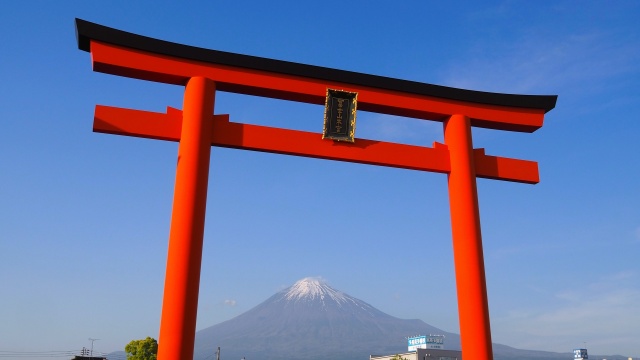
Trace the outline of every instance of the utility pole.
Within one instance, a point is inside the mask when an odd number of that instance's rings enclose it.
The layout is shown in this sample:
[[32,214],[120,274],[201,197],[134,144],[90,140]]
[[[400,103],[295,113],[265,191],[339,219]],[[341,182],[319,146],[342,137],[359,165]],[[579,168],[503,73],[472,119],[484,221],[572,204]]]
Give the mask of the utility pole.
[[88,338],[90,339],[87,339],[91,341],[91,347],[90,356],[93,357],[93,345],[94,341],[101,340],[99,339]]
[[216,356],[216,360],[220,360],[220,347],[217,347]]

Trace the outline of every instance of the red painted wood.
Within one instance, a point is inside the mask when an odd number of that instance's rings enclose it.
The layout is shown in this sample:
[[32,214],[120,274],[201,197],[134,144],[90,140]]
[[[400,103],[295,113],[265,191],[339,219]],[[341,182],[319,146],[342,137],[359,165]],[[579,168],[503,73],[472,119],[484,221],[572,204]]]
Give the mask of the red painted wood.
[[456,280],[462,352],[468,357],[479,360],[489,360],[493,359],[484,264],[477,192],[474,153],[472,146],[470,119],[462,115],[454,115],[444,123],[445,142],[449,148],[451,163],[451,170],[448,176],[448,182]]
[[[443,145],[433,148],[362,139],[358,139],[355,143],[336,142],[321,139],[321,134],[301,131],[229,122],[228,115],[214,115],[213,126],[210,145],[215,146],[326,159],[442,173],[448,173],[450,169],[448,149]],[[182,112],[169,107],[166,114],[98,105],[95,110],[94,123],[94,131],[98,132],[173,141],[179,141]],[[483,178],[534,184],[539,182],[537,162],[485,155],[483,149],[475,149],[474,156],[477,176]]]
[[158,360],[180,360],[193,358],[201,266],[210,156],[210,136],[212,127],[211,114],[213,113],[215,86],[211,80],[199,76],[188,81],[185,90],[183,120],[181,126],[180,138],[167,261],[158,350]]
[[153,81],[183,85],[190,77],[203,76],[216,82],[217,90],[317,104],[324,104],[327,87],[358,93],[358,106],[359,110],[376,112],[428,120],[443,121],[454,114],[464,114],[470,118],[472,126],[513,131],[533,132],[543,125],[544,110],[495,106],[442,99],[413,94],[331,82],[276,73],[271,73],[173,58],[92,41],[91,50],[93,67],[95,71]]

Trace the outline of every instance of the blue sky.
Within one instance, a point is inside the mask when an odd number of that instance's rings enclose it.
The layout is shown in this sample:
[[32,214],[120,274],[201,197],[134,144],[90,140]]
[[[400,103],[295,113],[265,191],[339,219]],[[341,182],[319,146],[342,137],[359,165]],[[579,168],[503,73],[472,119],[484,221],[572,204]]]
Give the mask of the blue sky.
[[[161,112],[168,106],[182,108],[182,88],[101,74],[91,71],[89,54],[77,49],[73,23],[76,17],[126,31],[195,46],[468,89],[510,93],[559,95],[557,107],[546,115],[544,128],[529,134],[474,129],[474,147],[485,147],[488,154],[539,161],[541,184],[529,185],[479,179],[478,184],[493,341],[515,347],[564,352],[586,345],[590,353],[640,357],[640,190],[640,28],[637,24],[640,3],[633,1],[599,2],[549,1],[426,2],[334,1],[312,2],[236,0],[232,2],[122,1],[18,1],[0,4],[0,123],[2,127],[0,189],[0,353],[81,349],[94,343],[95,352],[121,351],[130,340],[158,335],[177,148],[175,143],[92,133],[93,109],[98,104]],[[416,318],[447,331],[458,332],[458,323],[446,175],[234,150],[213,148],[198,320],[199,330],[241,314],[304,276],[320,276],[332,286],[399,318]],[[323,109],[319,106],[217,93],[215,113],[230,113],[230,120],[321,132]],[[357,137],[429,146],[443,137],[440,123],[358,112]],[[348,48],[338,49],[331,33],[343,28],[351,38]],[[346,202],[327,197],[327,188],[338,182],[348,196]]]

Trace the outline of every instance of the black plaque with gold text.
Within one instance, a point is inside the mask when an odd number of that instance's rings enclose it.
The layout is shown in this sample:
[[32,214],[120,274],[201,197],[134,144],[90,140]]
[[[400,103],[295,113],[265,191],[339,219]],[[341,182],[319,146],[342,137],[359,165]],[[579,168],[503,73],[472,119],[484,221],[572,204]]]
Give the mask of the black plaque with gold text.
[[325,106],[324,123],[323,139],[330,139],[340,141],[354,142],[356,116],[357,98],[357,93],[340,90],[327,89]]

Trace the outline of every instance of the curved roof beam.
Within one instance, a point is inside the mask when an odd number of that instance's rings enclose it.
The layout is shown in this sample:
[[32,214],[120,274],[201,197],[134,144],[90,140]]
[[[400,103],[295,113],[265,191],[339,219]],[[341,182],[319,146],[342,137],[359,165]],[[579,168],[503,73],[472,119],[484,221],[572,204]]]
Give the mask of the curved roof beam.
[[542,126],[544,114],[556,106],[557,95],[525,95],[496,93],[468,90],[317,66],[213,50],[165,41],[131,33],[76,18],[76,34],[79,49],[91,52],[95,71],[155,81],[183,85],[190,76],[206,76],[217,82],[217,90],[319,104],[323,104],[327,87],[338,88],[359,92],[358,107],[362,110],[415,118],[442,121],[456,113],[463,114],[470,117],[472,126],[512,131],[533,132]]

